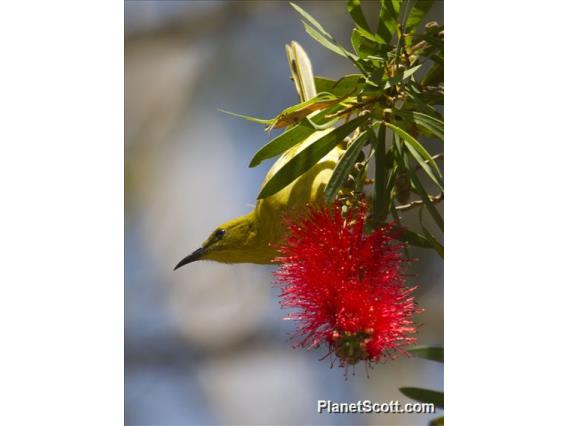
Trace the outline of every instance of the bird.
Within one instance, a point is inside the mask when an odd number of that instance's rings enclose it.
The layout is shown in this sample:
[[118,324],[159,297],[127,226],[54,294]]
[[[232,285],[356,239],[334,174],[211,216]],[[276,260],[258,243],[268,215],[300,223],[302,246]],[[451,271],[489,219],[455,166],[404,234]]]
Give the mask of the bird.
[[[286,219],[302,211],[307,205],[316,203],[324,198],[324,190],[332,175],[334,169],[341,156],[345,151],[345,146],[341,143],[305,173],[279,191],[263,199],[259,199],[254,207],[249,213],[226,222],[215,228],[201,246],[177,263],[174,270],[198,260],[206,260],[224,263],[238,263],[271,264],[278,253],[277,246],[284,238],[288,229]],[[293,81],[302,103],[317,95],[311,63],[307,55],[299,43],[293,41],[285,46]],[[269,170],[264,180],[263,185],[294,156],[332,130],[333,128],[315,131],[303,141],[283,153]]]

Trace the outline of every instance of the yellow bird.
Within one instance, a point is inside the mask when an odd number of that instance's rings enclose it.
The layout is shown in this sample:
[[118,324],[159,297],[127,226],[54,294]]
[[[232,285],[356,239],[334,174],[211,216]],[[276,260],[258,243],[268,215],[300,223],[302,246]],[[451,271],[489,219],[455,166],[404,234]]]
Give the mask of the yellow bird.
[[[197,260],[209,260],[226,263],[246,263],[269,264],[277,253],[273,245],[280,242],[287,232],[287,227],[283,220],[287,216],[300,209],[321,199],[325,188],[340,157],[344,151],[344,147],[337,146],[309,170],[281,190],[266,198],[258,200],[254,209],[246,215],[235,218],[217,227],[200,247],[177,264],[174,270]],[[311,99],[317,95],[311,64],[305,52],[297,42],[293,41],[285,47],[293,79],[302,102]],[[334,129],[331,128],[315,132],[302,142],[286,151],[275,163],[268,172],[263,185],[294,156]]]

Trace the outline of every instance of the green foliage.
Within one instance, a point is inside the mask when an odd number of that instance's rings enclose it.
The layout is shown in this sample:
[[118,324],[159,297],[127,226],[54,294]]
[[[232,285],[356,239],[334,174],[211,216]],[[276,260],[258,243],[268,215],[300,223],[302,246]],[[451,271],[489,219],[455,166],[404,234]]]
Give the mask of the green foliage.
[[273,175],[263,187],[257,199],[265,198],[278,192],[304,173],[309,170],[334,148],[366,120],[366,117],[360,116],[327,133],[300,151],[287,163]]
[[[308,34],[321,45],[352,62],[356,72],[335,80],[320,76],[315,78],[317,97],[290,107],[270,120],[243,117],[266,125],[268,129],[286,127],[285,131],[272,139],[254,155],[249,166],[254,167],[266,160],[287,152],[285,163],[265,184],[257,198],[264,198],[274,194],[308,171],[333,149],[348,140],[348,144],[325,189],[325,196],[329,201],[344,195],[347,187],[354,193],[362,190],[373,198],[371,223],[373,227],[395,220],[400,229],[399,238],[411,245],[432,249],[443,257],[443,246],[423,223],[423,211],[431,216],[439,229],[443,232],[443,220],[437,205],[443,198],[443,174],[438,164],[443,148],[444,131],[443,116],[435,107],[443,104],[443,69],[444,49],[443,26],[433,22],[423,23],[434,0],[383,0],[377,3],[378,24],[376,30],[371,27],[359,0],[348,0],[345,5],[354,25],[351,35],[352,52],[342,45],[308,12],[296,4],[290,4],[299,15]],[[404,213],[415,208],[420,208],[420,228],[415,230],[405,228]],[[318,130],[335,127],[332,131],[324,132],[311,145],[298,147]],[[367,165],[374,156],[374,176],[362,176],[360,164]],[[354,174],[368,180],[353,189]],[[430,153],[426,146],[437,146],[436,152]],[[354,131],[356,136],[345,140]],[[436,188],[434,193],[429,193],[429,188]]]
[[[437,391],[414,387],[403,387],[398,390],[406,396],[414,400],[425,403],[432,403],[438,408],[443,409],[444,405],[444,396],[443,392]],[[444,362],[444,351],[443,347],[427,346],[424,345],[420,346],[415,346],[406,350],[411,354],[417,357],[442,363]],[[429,426],[440,425],[444,424],[443,415],[431,421]]]
[[399,389],[401,393],[410,398],[420,402],[426,403],[430,403],[434,404],[438,408],[443,408],[444,404],[444,395],[442,392],[425,389],[421,388],[413,387],[403,387]]
[[334,199],[342,185],[346,180],[350,173],[365,143],[367,142],[368,136],[367,132],[364,132],[354,141],[350,145],[343,156],[342,156],[334,170],[332,176],[325,189],[325,198],[330,201]]
[[[258,196],[260,200],[275,194],[311,170],[333,150],[340,147],[342,154],[324,191],[326,199],[343,201],[350,196],[355,200],[363,189],[372,199],[372,214],[367,224],[372,228],[394,221],[397,238],[414,246],[432,249],[443,258],[444,248],[434,235],[443,233],[444,223],[436,204],[444,199],[443,174],[437,162],[442,157],[444,134],[444,117],[437,107],[444,105],[444,28],[436,22],[423,22],[434,0],[382,0],[377,3],[378,24],[376,29],[372,29],[359,0],[347,0],[346,8],[355,25],[351,33],[351,51],[342,46],[313,16],[296,4],[290,4],[300,16],[306,31],[316,42],[354,64],[355,72],[336,80],[320,76],[315,78],[316,97],[289,107],[272,119],[261,119],[229,113],[267,126],[267,130],[286,128],[283,132],[271,140],[256,153],[249,164],[253,168],[266,160],[282,154],[275,172],[269,175]],[[400,391],[409,398],[443,407],[443,392],[404,386]],[[443,348],[418,346],[407,350],[414,356],[443,363]],[[419,209],[419,229],[408,229],[402,215],[415,208]],[[426,211],[440,230],[433,232],[426,227],[422,219]],[[431,425],[443,425],[443,417],[432,420]],[[431,154],[427,146],[434,146],[439,153]],[[368,171],[368,164],[374,165],[374,175]],[[429,193],[432,186],[436,193]]]
[[422,346],[414,346],[406,351],[417,357],[439,362],[443,363],[444,359],[444,352],[443,347],[420,345]]

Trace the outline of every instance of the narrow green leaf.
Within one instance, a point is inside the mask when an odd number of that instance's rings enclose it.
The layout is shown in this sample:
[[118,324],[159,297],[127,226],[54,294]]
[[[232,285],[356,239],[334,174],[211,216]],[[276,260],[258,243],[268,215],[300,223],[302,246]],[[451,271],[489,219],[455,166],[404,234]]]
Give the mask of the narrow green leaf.
[[399,388],[400,392],[409,398],[421,402],[428,403],[432,403],[439,408],[443,408],[444,402],[444,394],[441,392],[425,389],[413,387],[403,387]]
[[399,83],[399,82],[407,79],[413,75],[417,70],[421,68],[422,64],[419,64],[403,72],[403,74],[397,78],[397,77],[386,83],[384,88],[385,90],[391,87],[391,85],[395,85]]
[[262,119],[250,116],[248,116],[228,111],[222,109],[218,109],[218,111],[222,112],[229,115],[244,119],[248,121],[249,121],[260,124],[270,124],[275,120],[273,119]]
[[368,132],[362,132],[356,140],[351,143],[346,151],[338,162],[328,183],[326,186],[324,194],[327,200],[330,201],[334,199],[342,184],[344,183],[353,167],[360,152],[368,138]]
[[257,198],[262,199],[274,194],[285,187],[312,167],[360,125],[369,118],[366,116],[361,116],[333,130],[298,153],[279,169],[264,186]]
[[411,30],[421,22],[424,17],[428,12],[432,6],[434,0],[419,0],[415,1],[409,16],[406,22],[406,29]]
[[347,0],[347,9],[349,13],[353,19],[356,24],[370,34],[371,32],[370,28],[362,11],[361,7],[360,0]]
[[[283,153],[295,145],[301,142],[315,132],[316,128],[311,125],[307,120],[303,121],[288,129],[281,134],[270,141],[259,150],[253,157],[248,167],[255,167],[263,161]],[[312,121],[316,124],[320,125],[326,122],[325,116],[337,110],[337,106],[332,107],[320,112],[310,119]]]
[[419,346],[415,346],[405,350],[417,357],[439,362],[442,363],[444,362],[444,347],[429,346],[425,345],[421,345]]
[[313,27],[327,38],[333,38],[321,25],[320,23],[307,12],[299,6],[292,2],[290,2],[290,4],[296,11],[298,13]]
[[430,242],[422,235],[405,228],[401,227],[397,227],[394,234],[399,241],[405,242],[413,246],[424,248],[432,248]]
[[375,193],[373,210],[374,214],[374,219],[377,224],[381,223],[385,220],[388,213],[388,203],[386,191],[386,179],[387,175],[386,158],[386,127],[380,122],[377,135],[371,130],[371,138],[375,152]]
[[405,131],[391,123],[385,123],[385,125],[399,135],[404,141],[406,146],[411,154],[430,178],[435,182],[442,192],[443,190],[443,183],[440,170],[436,163],[426,149],[413,137]]
[[400,0],[383,0],[381,3],[377,32],[378,36],[387,44],[390,44],[392,37],[396,30],[401,3]]
[[414,81],[410,80],[409,84],[406,86],[408,95],[411,101],[415,103],[416,107],[421,111],[429,115],[434,116],[438,113],[435,108],[431,105],[427,104],[422,100],[423,94],[419,89],[418,85]]
[[415,172],[409,168],[411,180],[413,184],[416,191],[423,201],[425,206],[437,224],[440,230],[444,231],[444,225],[443,220],[440,214],[431,201],[429,195],[424,188]]
[[443,245],[439,242],[437,240],[428,230],[424,225],[423,223],[423,219],[422,214],[423,210],[424,209],[420,208],[419,213],[419,219],[425,238],[427,238],[429,242],[439,255],[442,258],[444,258],[444,249]]
[[333,37],[333,36],[326,31],[319,22],[303,9],[290,1],[291,6],[306,20],[302,20],[306,31],[309,35],[325,47],[340,55],[348,58],[354,61],[357,59],[354,55],[344,49]]
[[343,77],[336,81],[328,78],[315,76],[316,89],[318,93],[323,92],[329,92],[340,98],[351,94],[355,94],[364,88],[365,82],[365,77],[361,74],[350,74]]
[[344,57],[348,58],[353,56],[343,48],[337,44],[325,37],[308,24],[302,20],[305,29],[308,34],[315,40],[323,46],[337,54]]
[[320,76],[314,76],[315,86],[316,84],[316,90],[318,93],[325,92],[331,92],[331,90],[337,82],[334,80],[326,77]]
[[363,59],[367,58],[381,60],[379,61],[384,61],[387,53],[387,47],[380,39],[378,41],[367,34],[360,28],[354,28],[352,33],[351,42],[356,54]]
[[434,236],[424,227],[423,228],[423,232],[425,236],[428,240],[432,246],[434,248],[441,258],[444,258],[444,248],[442,244],[436,240]]
[[422,78],[421,84],[425,86],[432,85],[430,86],[435,86],[439,84],[444,81],[444,65],[439,63],[435,62],[430,68],[427,72],[423,79]]
[[419,130],[422,130],[422,133],[426,133],[427,136],[432,136],[442,141],[444,140],[444,122],[439,119],[423,113],[411,111],[396,111],[396,113],[402,116],[410,119],[415,122]]
[[287,130],[263,146],[254,156],[249,165],[249,167],[255,167],[263,161],[283,153],[292,147],[304,140],[313,133],[315,132],[315,129],[301,124],[299,124]]

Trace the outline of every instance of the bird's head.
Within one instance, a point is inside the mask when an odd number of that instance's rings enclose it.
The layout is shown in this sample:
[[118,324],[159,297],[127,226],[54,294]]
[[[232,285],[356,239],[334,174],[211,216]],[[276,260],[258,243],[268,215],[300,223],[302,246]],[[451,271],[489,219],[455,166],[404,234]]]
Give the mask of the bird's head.
[[[268,256],[273,256],[267,244],[259,239],[254,213],[254,211],[248,214],[229,221],[217,227],[204,242],[202,246],[189,255],[184,258],[176,265],[175,270],[189,263],[199,260],[209,260],[226,263],[242,263],[246,262],[259,263],[270,263]],[[261,258],[263,252],[266,252],[267,262],[260,262],[257,259]]]

